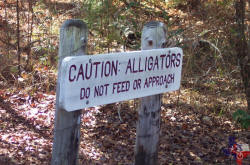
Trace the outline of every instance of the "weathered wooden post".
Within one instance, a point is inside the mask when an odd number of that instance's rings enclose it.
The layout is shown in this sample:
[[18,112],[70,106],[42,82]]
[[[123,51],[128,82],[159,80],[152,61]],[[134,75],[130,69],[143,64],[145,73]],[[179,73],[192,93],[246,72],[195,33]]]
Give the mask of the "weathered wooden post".
[[66,20],[63,24],[60,30],[59,56],[58,74],[56,100],[56,107],[55,120],[53,149],[51,165],[74,165],[78,164],[78,151],[80,140],[81,110],[69,112],[59,106],[60,83],[64,80],[61,79],[69,79],[66,77],[60,76],[62,71],[61,70],[61,64],[63,59],[68,56],[74,56],[86,54],[85,53],[87,41],[87,28],[84,22],[80,20]]
[[[138,111],[138,117],[136,137],[135,158],[135,165],[158,165],[158,145],[159,141],[160,125],[161,99],[161,95],[159,93],[158,95],[154,95],[141,98],[140,105]],[[167,30],[166,26],[160,22],[150,22],[145,24],[143,28],[141,40],[142,50],[162,48],[166,47],[167,39],[166,41]]]

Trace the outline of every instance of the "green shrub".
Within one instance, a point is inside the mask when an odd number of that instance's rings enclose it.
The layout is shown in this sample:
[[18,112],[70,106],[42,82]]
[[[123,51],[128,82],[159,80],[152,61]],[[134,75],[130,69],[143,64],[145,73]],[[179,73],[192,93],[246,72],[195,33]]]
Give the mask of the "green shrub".
[[233,113],[233,118],[236,122],[240,123],[241,127],[245,129],[248,129],[250,125],[250,115],[245,111],[239,109],[238,111],[237,109],[237,111]]

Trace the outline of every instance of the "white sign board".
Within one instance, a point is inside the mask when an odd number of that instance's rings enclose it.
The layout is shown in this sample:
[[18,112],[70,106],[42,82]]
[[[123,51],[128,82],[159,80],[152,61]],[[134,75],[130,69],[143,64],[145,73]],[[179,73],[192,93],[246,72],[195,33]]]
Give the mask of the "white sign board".
[[60,69],[61,69],[59,77],[60,79],[60,85],[59,106],[67,111],[73,111],[88,107],[99,105],[112,103],[126,100],[136,98],[148,96],[176,90],[178,90],[180,86],[182,65],[183,53],[182,49],[176,47],[174,48],[158,49],[130,52],[114,53],[110,54],[90,55],[67,57],[63,59]]

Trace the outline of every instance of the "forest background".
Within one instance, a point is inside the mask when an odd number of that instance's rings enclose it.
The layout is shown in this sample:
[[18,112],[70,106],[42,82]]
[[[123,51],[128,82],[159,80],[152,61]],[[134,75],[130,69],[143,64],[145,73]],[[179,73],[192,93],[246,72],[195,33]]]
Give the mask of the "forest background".
[[[246,6],[237,12],[237,0],[138,0],[134,1],[126,0],[1,0],[0,5],[0,120],[0,164],[48,164],[51,159],[51,152],[52,148],[55,94],[57,73],[59,29],[63,21],[70,19],[82,19],[88,26],[89,31],[88,44],[88,54],[95,54],[139,50],[142,27],[146,22],[156,20],[166,24],[169,31],[169,44],[183,48],[184,52],[184,59],[181,89],[176,92],[168,93],[163,95],[161,141],[159,147],[159,163],[164,164],[169,164],[177,162],[188,163],[192,162],[209,164],[234,162],[233,158],[227,156],[222,151],[228,144],[228,138],[234,136],[241,143],[250,144],[250,136],[249,131],[250,119],[247,98],[249,82],[247,66],[249,62],[249,51],[250,47],[249,32],[250,19],[249,1],[243,1]],[[121,122],[116,110],[118,105],[114,104],[84,110],[82,117],[81,140],[79,158],[81,164],[129,164],[133,163],[133,158],[137,116],[136,112],[137,104],[134,100],[121,103]],[[244,72],[244,65],[243,61],[247,61]]]

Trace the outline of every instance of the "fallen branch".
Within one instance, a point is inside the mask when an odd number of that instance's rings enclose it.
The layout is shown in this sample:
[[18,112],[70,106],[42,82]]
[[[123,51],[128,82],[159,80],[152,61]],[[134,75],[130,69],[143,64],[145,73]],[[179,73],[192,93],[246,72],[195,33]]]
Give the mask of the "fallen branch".
[[[220,57],[223,59],[222,56],[222,54],[218,47],[217,48],[214,44],[207,40],[201,39],[198,41],[207,43],[212,47],[218,52]],[[224,60],[223,61],[224,63]]]

